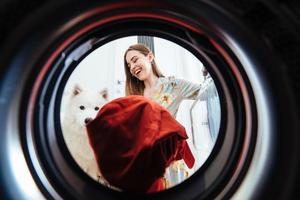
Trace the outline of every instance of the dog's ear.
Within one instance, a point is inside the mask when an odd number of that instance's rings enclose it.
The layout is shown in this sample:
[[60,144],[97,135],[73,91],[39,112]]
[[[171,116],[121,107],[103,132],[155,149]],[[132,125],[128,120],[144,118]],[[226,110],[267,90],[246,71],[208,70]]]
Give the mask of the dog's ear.
[[108,100],[108,90],[106,88],[104,89],[101,91],[100,90],[100,95],[106,100]]
[[82,90],[80,86],[77,84],[74,86],[73,92],[73,96],[75,96],[79,94]]

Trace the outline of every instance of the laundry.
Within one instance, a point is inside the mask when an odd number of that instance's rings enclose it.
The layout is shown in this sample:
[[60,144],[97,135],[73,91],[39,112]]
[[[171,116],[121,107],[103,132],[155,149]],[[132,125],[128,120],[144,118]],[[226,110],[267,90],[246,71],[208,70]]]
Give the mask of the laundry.
[[116,99],[106,104],[98,113],[95,119],[88,124],[87,128],[90,144],[93,150],[100,170],[104,177],[110,184],[123,190],[139,193],[147,193],[160,191],[165,189],[163,176],[167,167],[174,161],[183,159],[186,164],[189,168],[193,167],[195,160],[186,140],[188,137],[184,127],[174,119],[168,111],[157,103],[142,96],[133,95]]

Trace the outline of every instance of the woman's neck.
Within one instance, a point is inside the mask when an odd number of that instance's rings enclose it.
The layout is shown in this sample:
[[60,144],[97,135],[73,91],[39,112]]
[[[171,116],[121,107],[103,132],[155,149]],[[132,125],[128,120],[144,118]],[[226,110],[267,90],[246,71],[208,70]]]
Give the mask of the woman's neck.
[[144,81],[145,89],[148,88],[146,89],[150,89],[154,87],[155,87],[156,83],[158,79],[158,77],[153,74],[153,75],[150,76],[150,77],[145,80]]

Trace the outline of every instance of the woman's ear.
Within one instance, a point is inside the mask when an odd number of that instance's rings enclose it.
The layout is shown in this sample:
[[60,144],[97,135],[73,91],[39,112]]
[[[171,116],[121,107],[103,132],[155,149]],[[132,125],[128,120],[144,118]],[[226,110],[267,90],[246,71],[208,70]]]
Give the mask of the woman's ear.
[[152,62],[154,59],[154,54],[151,52],[149,52],[147,56],[150,62]]

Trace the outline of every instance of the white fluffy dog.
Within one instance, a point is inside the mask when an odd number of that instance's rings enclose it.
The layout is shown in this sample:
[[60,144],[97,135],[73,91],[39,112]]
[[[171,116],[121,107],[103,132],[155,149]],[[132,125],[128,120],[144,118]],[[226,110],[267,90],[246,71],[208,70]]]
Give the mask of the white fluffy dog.
[[65,106],[64,113],[62,117],[62,129],[65,142],[72,156],[80,167],[91,177],[97,181],[101,183],[106,184],[100,173],[92,150],[89,143],[87,134],[86,129],[86,124],[92,120],[96,115],[103,105],[108,102],[107,89],[97,92],[80,88],[77,84],[72,91],[67,100],[64,99],[63,101],[68,101],[64,104]]

